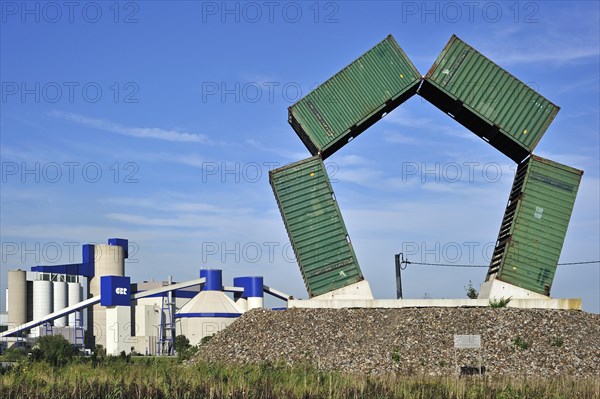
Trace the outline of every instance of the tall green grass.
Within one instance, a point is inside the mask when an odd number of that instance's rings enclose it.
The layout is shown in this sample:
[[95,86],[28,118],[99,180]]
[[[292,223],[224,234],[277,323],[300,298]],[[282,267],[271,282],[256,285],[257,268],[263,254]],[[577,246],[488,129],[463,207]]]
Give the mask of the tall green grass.
[[60,368],[52,367],[45,363],[22,362],[0,374],[0,398],[56,399],[77,398],[83,399],[160,398],[178,399],[209,398],[296,398],[300,399],[319,398],[346,398],[485,399],[503,399],[526,398],[563,399],[570,398],[591,399],[600,397],[600,382],[596,379],[578,379],[566,377],[548,379],[488,376],[484,377],[446,377],[390,375],[378,376],[355,375],[321,371],[310,367],[290,367],[270,364],[239,366],[201,362],[190,367],[161,359],[145,358],[130,362],[114,361],[94,365],[89,362],[76,361]]

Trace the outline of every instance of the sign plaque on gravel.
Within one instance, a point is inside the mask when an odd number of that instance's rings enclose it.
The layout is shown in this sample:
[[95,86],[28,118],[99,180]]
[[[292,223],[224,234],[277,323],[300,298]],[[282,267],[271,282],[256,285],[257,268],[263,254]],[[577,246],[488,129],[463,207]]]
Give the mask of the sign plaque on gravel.
[[458,349],[481,349],[481,335],[454,335],[454,347]]
[[456,353],[457,349],[479,349],[479,375],[482,376],[482,367],[481,344],[481,335],[454,335],[454,352],[455,368],[460,375],[460,370],[458,366],[457,357]]

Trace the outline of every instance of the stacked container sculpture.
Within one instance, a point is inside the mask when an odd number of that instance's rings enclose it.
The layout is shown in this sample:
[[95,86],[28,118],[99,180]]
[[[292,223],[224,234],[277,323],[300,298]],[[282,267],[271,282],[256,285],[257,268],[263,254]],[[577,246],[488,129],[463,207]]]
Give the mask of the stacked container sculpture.
[[313,157],[270,171],[270,182],[310,297],[321,295],[358,282],[364,279],[333,192],[323,161],[412,96],[418,94],[518,164],[517,171],[486,280],[497,279],[540,294],[549,295],[581,177],[582,171],[533,155],[533,151],[558,112],[559,108],[458,38],[454,34],[425,77],[421,76],[394,38],[390,35],[288,109],[288,121]]

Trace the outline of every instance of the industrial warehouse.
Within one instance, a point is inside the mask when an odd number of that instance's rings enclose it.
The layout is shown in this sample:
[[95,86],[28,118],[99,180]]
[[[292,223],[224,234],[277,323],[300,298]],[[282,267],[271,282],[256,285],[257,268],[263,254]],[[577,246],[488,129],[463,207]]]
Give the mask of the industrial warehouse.
[[[239,276],[229,283],[223,282],[221,269],[198,269],[198,279],[180,282],[172,280],[132,282],[125,271],[125,260],[128,256],[128,239],[111,237],[105,245],[83,245],[81,264],[32,266],[30,270],[12,270],[8,272],[7,321],[0,336],[3,347],[31,347],[39,336],[61,334],[78,348],[88,351],[102,345],[110,355],[134,352],[147,355],[174,355],[174,337],[184,335],[194,345],[226,328],[245,312],[263,307],[265,293],[284,302],[282,308],[353,308],[486,307],[492,301],[510,297],[509,307],[536,309],[581,309],[581,299],[551,299],[551,290],[582,174],[580,170],[537,156],[533,152],[560,109],[454,35],[426,75],[422,77],[391,34],[338,73],[289,108],[288,121],[312,156],[270,172],[270,182],[310,299],[298,300],[270,286],[268,276]],[[323,162],[416,93],[518,164],[487,275],[477,299],[406,299],[400,294],[394,299],[375,299],[360,267]],[[400,267],[397,267],[398,292],[401,293]]]

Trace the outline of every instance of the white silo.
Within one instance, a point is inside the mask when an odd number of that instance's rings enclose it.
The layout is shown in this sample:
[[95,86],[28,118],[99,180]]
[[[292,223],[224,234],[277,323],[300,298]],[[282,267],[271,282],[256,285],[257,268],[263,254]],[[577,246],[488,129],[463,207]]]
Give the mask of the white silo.
[[[58,311],[67,307],[67,283],[62,281],[53,282],[53,311]],[[67,316],[62,317],[54,320],[54,326],[63,327],[67,325]]]
[[[72,306],[82,301],[82,288],[80,283],[74,282],[67,283],[68,289],[67,287],[68,293],[68,306]],[[75,326],[76,314],[71,312],[68,317],[68,326]]]
[[14,326],[23,324],[27,322],[27,292],[26,271],[20,270],[13,270],[8,272],[8,322],[10,326]]
[[[95,269],[94,276],[90,281],[90,296],[92,297],[100,295],[100,277],[109,275],[116,276],[124,276],[125,252],[126,248],[117,245],[99,244],[94,246],[94,256],[95,260],[94,265]],[[88,330],[93,327],[93,333],[95,337],[95,345],[101,345],[106,348],[106,338],[108,331],[106,331],[106,315],[105,308],[98,304],[93,306],[92,317],[91,324],[88,319]]]
[[[53,286],[51,281],[35,280],[33,283],[33,320],[37,320],[51,313],[53,304],[52,291]],[[32,331],[32,336],[39,336],[39,328],[34,328]]]

